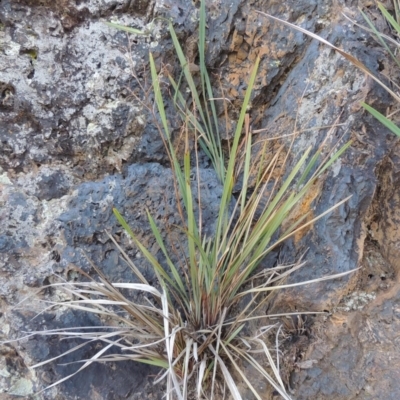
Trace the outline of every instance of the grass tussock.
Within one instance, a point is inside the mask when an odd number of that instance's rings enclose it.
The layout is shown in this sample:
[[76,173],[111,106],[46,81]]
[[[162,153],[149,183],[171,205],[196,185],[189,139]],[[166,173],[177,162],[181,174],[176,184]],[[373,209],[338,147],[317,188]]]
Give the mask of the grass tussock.
[[[162,238],[159,226],[148,212],[148,221],[163,257],[162,262],[140,242],[118,210],[114,209],[116,218],[155,271],[158,281],[156,287],[150,284],[111,235],[109,236],[134,274],[136,283],[111,283],[94,264],[98,277],[87,282],[65,282],[54,285],[66,291],[70,300],[61,306],[89,312],[109,319],[113,324],[90,329],[62,329],[38,333],[46,335],[59,335],[64,338],[79,337],[84,342],[67,353],[94,341],[102,341],[104,346],[90,360],[83,360],[76,374],[94,362],[133,360],[162,368],[156,382],[165,381],[167,399],[214,398],[227,388],[233,399],[242,399],[237,380],[243,382],[258,400],[262,398],[244,372],[243,365],[248,364],[285,399],[290,399],[280,375],[278,343],[271,348],[265,338],[278,326],[257,311],[263,308],[274,291],[300,284],[286,284],[285,279],[304,264],[300,262],[290,266],[277,266],[259,271],[260,263],[271,251],[287,239],[344,203],[345,199],[314,219],[305,214],[283,225],[296,205],[300,203],[315,183],[350,145],[346,144],[338,150],[325,148],[325,144],[313,152],[310,147],[278,181],[272,178],[278,162],[283,157],[284,165],[279,168],[287,168],[290,153],[281,146],[270,160],[255,165],[252,161],[252,135],[247,112],[260,60],[256,60],[248,80],[248,85],[229,149],[224,151],[221,144],[216,105],[211,83],[205,64],[205,42],[206,22],[205,5],[203,0],[200,7],[199,46],[199,86],[195,81],[190,68],[170,21],[168,26],[182,70],[181,78],[176,81],[169,75],[169,82],[173,89],[172,98],[181,119],[184,144],[183,161],[177,155],[165,109],[165,99],[153,56],[149,56],[155,103],[155,118],[167,150],[175,177],[183,230],[186,239],[180,264],[173,262],[172,252]],[[201,212],[201,193],[198,185],[198,197],[194,196],[191,175],[198,165],[197,143],[208,156],[223,186],[214,233],[210,236],[203,234]],[[245,326],[257,318],[265,318],[267,324],[256,332],[249,333]],[[132,300],[125,291],[145,293],[145,300],[140,303]],[[181,89],[183,82],[190,89],[191,103],[187,103]],[[339,274],[335,276],[321,277],[301,284],[311,283],[346,275]],[[189,144],[189,136],[195,134],[194,151]],[[38,367],[60,358],[65,354],[33,366]],[[239,194],[232,193],[240,178],[241,183]],[[265,356],[265,363],[260,363],[259,352]],[[113,347],[121,350],[113,354],[108,354]],[[50,386],[51,387],[71,377],[67,376]],[[249,176],[256,177],[249,188]]]

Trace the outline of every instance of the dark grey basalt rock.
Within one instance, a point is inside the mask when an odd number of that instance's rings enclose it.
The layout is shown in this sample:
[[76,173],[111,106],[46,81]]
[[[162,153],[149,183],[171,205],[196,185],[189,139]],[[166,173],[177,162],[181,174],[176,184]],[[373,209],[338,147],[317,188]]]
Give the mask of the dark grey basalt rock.
[[[159,249],[155,240],[152,236],[146,212],[148,210],[160,229],[161,235],[166,242],[171,235],[176,235],[178,240],[184,243],[184,234],[175,228],[183,225],[177,210],[172,171],[157,164],[147,164],[145,165],[133,165],[128,168],[126,176],[116,175],[110,176],[99,182],[88,182],[79,187],[76,196],[71,200],[67,211],[58,217],[63,230],[66,246],[60,254],[59,266],[66,269],[71,263],[90,270],[90,265],[82,259],[82,249],[93,262],[100,266],[107,276],[113,281],[120,281],[132,280],[132,273],[127,266],[117,268],[119,263],[118,256],[114,246],[104,231],[106,230],[119,237],[124,249],[131,255],[138,267],[148,272],[147,279],[155,281],[156,277],[143,257],[132,246],[122,227],[118,225],[112,211],[112,207],[117,208],[132,228],[139,239],[156,255]],[[212,234],[218,213],[219,200],[222,194],[222,188],[213,170],[200,170],[200,179],[201,199],[203,203],[202,216],[205,234]],[[171,254],[171,258],[175,259],[177,255]],[[197,190],[193,190],[196,197]]]
[[[98,395],[102,398],[128,398],[135,399],[146,398],[152,393],[150,375],[154,376],[158,373],[157,369],[144,364],[131,362],[121,362],[121,364],[109,363],[95,363],[88,367],[83,373],[73,376],[62,385],[62,396],[67,399],[81,399],[94,398]],[[59,359],[57,363],[53,363],[42,368],[41,375],[43,380],[55,382],[58,378],[74,374],[82,365],[81,360],[87,360],[99,351],[98,343],[93,342],[82,348]],[[44,314],[28,323],[29,330],[41,330],[44,324],[47,329],[53,329],[77,327],[96,327],[102,324],[98,318],[92,315],[74,310],[63,312],[60,318],[55,318],[54,314]],[[29,354],[33,362],[38,363],[61,354],[80,344],[81,341],[72,339],[61,341],[57,336],[49,337],[36,337],[24,342],[21,346],[23,350]],[[43,393],[43,399],[52,399],[54,394]],[[118,348],[104,354],[118,354]],[[162,389],[161,385],[158,390]]]
[[[366,80],[350,65],[337,54],[315,42],[310,44],[302,59],[306,62],[299,62],[288,75],[274,102],[264,115],[263,125],[271,128],[260,135],[260,141],[274,131],[276,136],[294,128],[297,122],[297,130],[342,123],[331,135],[328,128],[303,132],[294,142],[293,147],[301,155],[310,145],[316,150],[327,138],[330,148],[337,143],[353,140],[353,144],[316,188],[312,204],[303,204],[301,212],[310,212],[312,216],[317,216],[347,197],[352,196],[347,202],[314,224],[312,229],[305,232],[301,238],[297,237],[288,241],[283,247],[282,252],[286,257],[297,258],[307,249],[307,265],[289,278],[289,283],[311,280],[318,277],[350,271],[358,267],[363,251],[363,244],[366,233],[364,219],[371,206],[377,183],[375,169],[396,139],[378,122],[360,109],[360,93],[370,93],[369,102],[373,102],[378,109],[390,106],[391,100],[387,93],[371,80]],[[292,307],[299,310],[330,310],[356,283],[357,273],[346,277],[285,291],[278,295],[278,308]],[[348,30],[348,26],[335,26],[318,33],[328,40],[356,57],[375,73],[379,72],[379,60],[383,52],[379,49],[370,49],[368,53],[358,44],[365,39],[365,32]],[[288,109],[298,99],[300,111],[282,117],[282,109]],[[289,147],[291,137],[282,141]],[[309,76],[300,80],[299,76]],[[332,81],[333,87],[326,83]]]
[[[157,279],[145,258],[138,252],[117,222],[112,212],[112,207],[116,207],[124,216],[139,239],[162,261],[163,257],[155,240],[152,236],[146,212],[149,211],[159,227],[161,235],[167,243],[172,240],[179,251],[179,246],[184,244],[184,235],[178,227],[182,226],[177,210],[172,171],[158,164],[134,165],[128,167],[124,176],[120,174],[109,176],[98,182],[87,182],[75,187],[72,194],[49,201],[37,198],[37,188],[44,175],[38,174],[31,187],[24,188],[30,195],[24,193],[23,188],[9,185],[5,188],[11,192],[5,213],[9,212],[1,239],[1,274],[11,282],[2,288],[5,309],[21,300],[22,293],[34,293],[37,288],[54,282],[54,273],[67,280],[75,280],[80,278],[77,267],[95,276],[88,258],[113,282],[132,282],[137,281],[129,267],[120,259],[118,251],[106,234],[105,229],[113,234],[150,283],[157,284]],[[63,398],[85,398],[83,394],[93,390],[101,396],[132,396],[136,391],[143,396],[151,391],[151,380],[143,379],[150,371],[147,367],[134,363],[128,363],[122,375],[113,366],[95,365],[86,374],[78,374],[76,378],[43,396],[51,399],[57,391],[61,391]],[[25,303],[20,314],[11,313],[7,318],[7,325],[12,337],[21,336],[21,332],[49,329],[102,325],[95,317],[84,313],[64,312],[49,313],[33,319],[41,306]],[[211,235],[215,225],[222,188],[213,169],[199,171],[204,233]],[[57,337],[49,339],[38,336],[16,345],[20,355],[29,358],[31,364],[42,361],[74,346],[74,341],[59,342]],[[75,365],[60,367],[53,365],[46,368],[41,382],[54,381],[79,368]],[[22,258],[26,262],[35,256],[33,247],[47,236],[48,242],[42,247],[42,265],[31,266],[17,263]],[[88,357],[98,347],[94,344],[61,362],[70,362]],[[50,289],[43,292],[39,297],[45,300],[60,300],[58,292]],[[52,219],[46,222],[42,207],[52,210]],[[171,259],[178,263],[181,256],[172,252]],[[32,385],[34,390],[38,390],[44,385],[39,382]],[[196,187],[197,176],[193,175],[193,181]],[[130,380],[125,379],[130,373],[134,374]],[[21,226],[24,222],[28,224],[23,231]],[[195,198],[197,198],[197,189],[193,189]]]
[[[150,48],[158,68],[169,64],[174,74],[178,74],[177,61],[164,22],[150,23],[156,15],[172,18],[185,52],[191,39],[196,36],[198,13],[196,6],[187,1],[109,0],[77,1],[3,0],[0,5],[0,141],[0,277],[1,337],[16,337],[26,328],[53,327],[94,324],[93,316],[70,313],[51,313],[29,322],[42,306],[33,300],[16,313],[11,308],[25,298],[46,299],[59,294],[50,292],[36,293],[39,287],[53,282],[55,273],[66,279],[79,279],[75,266],[93,274],[83,252],[112,280],[132,280],[132,276],[103,230],[111,231],[149,280],[155,280],[150,268],[115,221],[111,207],[117,207],[146,246],[159,257],[159,250],[147,222],[146,209],[150,210],[166,240],[181,241],[174,189],[172,173],[149,107],[153,107],[152,95],[144,97],[138,83],[150,92],[147,56]],[[350,200],[302,234],[287,242],[272,258],[292,262],[307,250],[307,265],[290,278],[291,283],[349,270],[358,266],[362,256],[365,236],[370,235],[381,246],[391,264],[397,259],[393,236],[395,229],[387,230],[397,211],[397,185],[383,185],[382,180],[397,183],[396,138],[360,109],[360,102],[366,99],[384,113],[392,99],[338,55],[301,34],[257,14],[255,10],[264,11],[316,32],[357,57],[376,73],[386,66],[385,55],[376,43],[341,17],[342,10],[362,23],[356,2],[313,0],[279,2],[272,0],[234,1],[209,4],[206,64],[217,79],[214,97],[228,97],[228,120],[236,121],[254,59],[260,54],[261,61],[250,112],[252,129],[268,128],[254,137],[254,143],[292,132],[296,125],[298,130],[332,125],[340,114],[341,125],[327,140],[328,149],[340,139],[353,139],[353,146],[318,184],[309,200],[297,210],[317,215],[349,195]],[[125,365],[97,366],[70,381],[41,395],[47,399],[97,398],[157,398],[163,389],[153,389],[146,376],[153,372],[129,362]],[[0,393],[8,399],[7,391],[28,397],[74,368],[52,365],[38,373],[28,371],[27,366],[67,348],[73,343],[60,343],[57,338],[34,338],[26,342],[4,346],[0,353]],[[276,310],[330,310],[357,285],[361,275],[283,292],[278,295],[272,307]],[[202,211],[205,228],[212,234],[221,188],[214,173],[201,155]],[[293,143],[291,163],[310,146],[317,148],[327,136],[328,129],[303,131]],[[130,37],[103,24],[108,19],[150,31],[150,36]],[[340,388],[334,387],[325,368],[323,381],[326,398],[336,398]],[[167,105],[167,111],[174,133],[179,132],[180,122],[174,117],[172,103]],[[302,385],[301,393],[320,393],[307,388],[309,380],[303,374],[295,381]],[[319,365],[310,370],[311,381],[320,374]],[[279,142],[289,149],[291,137],[285,137]],[[225,121],[224,108],[218,104],[222,125]],[[236,126],[233,122],[224,137],[229,138]],[[254,159],[261,153],[261,145],[254,147]],[[267,153],[272,155],[276,148],[272,144]],[[385,26],[377,13],[377,23]]]

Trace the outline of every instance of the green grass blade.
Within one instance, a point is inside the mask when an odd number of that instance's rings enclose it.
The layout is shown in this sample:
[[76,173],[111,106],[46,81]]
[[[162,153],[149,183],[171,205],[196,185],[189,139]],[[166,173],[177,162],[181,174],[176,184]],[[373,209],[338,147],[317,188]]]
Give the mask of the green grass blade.
[[149,56],[151,75],[153,84],[155,99],[162,124],[166,138],[165,138],[168,144],[173,166],[174,171],[176,176],[182,197],[186,210],[188,209],[187,200],[187,196],[185,188],[185,183],[184,179],[179,162],[177,158],[175,150],[173,145],[171,141],[171,137],[164,104],[156,68],[152,54],[150,52]]
[[321,153],[321,152],[319,149],[313,156],[307,166],[304,172],[300,178],[297,184],[297,187],[300,187],[306,179],[309,174],[311,170],[315,165]]
[[179,289],[180,296],[186,301],[188,300],[185,291],[185,287],[177,270],[175,266],[171,260],[165,247],[164,241],[162,239],[159,231],[156,225],[154,220],[147,209],[147,214],[150,225],[154,236],[163,253],[170,268],[172,274],[174,278],[177,283],[177,289]]
[[[241,135],[245,118],[250,102],[250,100],[258,70],[260,59],[258,56],[252,70],[242,106],[241,109],[239,118],[236,126],[233,143],[232,145],[227,172],[227,180],[232,181],[233,177],[234,168],[237,161],[237,153],[239,142]],[[229,183],[228,181],[228,188],[233,182]]]
[[269,217],[272,212],[276,207],[278,203],[282,198],[288,189],[295,177],[298,173],[308,157],[312,147],[309,147],[295,166],[292,170],[282,186],[269,205],[267,209],[262,218],[260,218],[261,223],[264,223]]
[[167,361],[160,359],[152,358],[154,359],[136,358],[134,360],[142,363],[151,365],[159,367],[164,369],[168,369],[169,367],[169,365]]
[[153,267],[155,272],[156,273],[161,285],[164,285],[165,281],[169,283],[175,290],[180,290],[176,283],[166,272],[153,255],[148,251],[146,247],[142,245],[125,220],[115,207],[113,208],[113,212],[116,217],[118,221],[125,230],[130,236],[136,245]]
[[[378,7],[386,19],[392,26],[396,31],[399,35],[400,33],[400,26],[399,24],[386,9],[381,2],[378,1]],[[396,4],[396,1],[393,2]]]
[[253,67],[239,117],[236,128],[233,142],[230,155],[228,166],[224,183],[223,193],[221,199],[218,219],[217,223],[215,252],[220,248],[220,240],[223,236],[223,232],[226,231],[228,218],[227,213],[232,194],[232,192],[234,185],[234,171],[237,160],[237,151],[245,117],[254,85],[260,61],[258,56]]
[[[209,128],[210,137],[209,140],[212,141],[213,148],[213,152],[215,155],[215,161],[217,165],[216,171],[222,183],[225,176],[225,170],[222,147],[220,137],[218,119],[213,92],[208,72],[206,67],[205,58],[206,51],[205,47],[206,41],[206,21],[205,0],[201,0],[200,7],[199,38],[199,50],[200,70],[200,74],[202,85],[202,90],[204,102]],[[213,121],[211,121],[210,114],[208,110],[210,106]]]
[[400,23],[400,9],[399,4],[400,6],[399,0],[394,0],[393,4],[394,2],[395,14],[397,23]]
[[337,161],[346,150],[352,145],[352,141],[349,141],[344,145],[335,153],[330,157],[329,161],[326,162],[323,166],[318,172],[315,177],[318,177],[322,175],[333,163]]
[[155,64],[154,59],[150,52],[149,57],[152,81],[154,90],[155,99],[160,117],[165,134],[168,141],[170,138],[170,133],[166,115],[165,110],[164,103],[162,95],[158,77]]
[[365,103],[362,103],[362,106],[371,114],[385,126],[389,129],[395,134],[400,137],[400,128],[398,127],[391,121],[386,117],[379,112],[377,110]]
[[201,282],[199,282],[198,269],[195,240],[199,237],[199,233],[194,214],[194,205],[191,187],[191,178],[190,151],[188,147],[188,138],[186,138],[186,148],[184,158],[184,174],[186,189],[185,187],[186,194],[187,210],[187,221],[188,231],[186,236],[188,242],[189,262],[191,282],[190,282],[194,304],[195,304],[195,313],[199,319],[201,315],[201,309],[200,288]]
[[245,324],[242,324],[227,338],[224,342],[225,345],[229,344],[240,332],[245,326]]
[[205,48],[206,24],[206,20],[205,1],[201,0],[199,14],[200,12],[199,25],[199,41],[198,45],[199,51],[199,57],[201,74],[201,78],[203,94],[204,96],[206,93],[205,78],[204,73],[206,73],[205,58]]
[[113,28],[117,28],[116,29],[139,35],[148,35],[148,32],[142,31],[138,29],[133,28],[124,26],[125,25],[115,24],[117,23],[103,22],[107,25]]
[[[208,99],[212,111],[214,122],[214,127],[216,146],[214,151],[217,155],[216,161],[219,162],[219,170],[216,171],[220,176],[221,182],[223,183],[222,179],[225,177],[225,171],[224,156],[222,147],[220,134],[219,130],[218,117],[215,105],[215,101],[214,98],[210,79],[207,71],[204,66],[204,77],[207,89]],[[211,136],[214,138],[214,135]]]
[[196,85],[193,78],[189,68],[188,62],[180,44],[172,24],[170,21],[169,25],[169,29],[174,46],[176,52],[182,68],[185,76],[185,78],[188,84],[197,108],[203,122],[206,122],[206,118],[203,111]]
[[179,90],[179,86],[171,76],[168,77],[175,91],[174,98],[174,103],[180,114],[183,119],[188,119],[193,128],[200,132],[199,142],[202,149],[211,161],[220,181],[223,182],[225,169],[222,149],[219,138],[217,142],[213,134],[208,134],[208,132],[196,118],[194,114],[187,108],[187,104],[182,94]]
[[[206,119],[204,122],[207,124],[209,133],[211,138],[213,132],[213,128],[210,116],[209,108],[209,104],[207,100],[207,96],[208,92],[206,87],[205,78],[207,71],[205,61],[205,40],[206,24],[206,20],[205,1],[201,0],[200,4],[200,8],[199,31],[199,40],[198,45],[199,49],[200,71],[200,75],[202,87],[202,94],[204,105],[204,111]],[[214,103],[212,101],[210,105]]]
[[[387,44],[382,35],[376,28],[375,26],[368,16],[360,9],[361,10],[359,10],[370,28],[381,44],[386,50],[390,55],[393,60],[394,60],[398,67],[400,67],[400,63]],[[397,26],[397,23],[392,19],[392,20]],[[384,13],[382,9],[380,10]],[[389,14],[390,18],[392,17]],[[386,15],[385,16],[387,19]]]
[[248,132],[247,135],[245,154],[245,161],[243,173],[243,183],[241,193],[241,212],[245,212],[244,211],[246,204],[246,200],[248,185],[249,178],[251,165],[250,166],[251,156],[252,136],[250,132]]

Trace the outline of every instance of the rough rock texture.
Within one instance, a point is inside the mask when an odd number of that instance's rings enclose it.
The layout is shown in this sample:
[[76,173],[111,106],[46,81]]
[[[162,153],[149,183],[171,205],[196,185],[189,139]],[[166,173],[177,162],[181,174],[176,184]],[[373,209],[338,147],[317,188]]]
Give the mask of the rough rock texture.
[[[311,43],[304,55],[307,63],[297,65],[288,75],[282,88],[277,95],[274,103],[265,113],[264,126],[269,127],[266,134],[260,134],[264,139],[271,131],[277,136],[297,129],[304,132],[295,139],[293,146],[300,154],[310,146],[318,147],[326,140],[329,148],[338,143],[338,139],[353,140],[354,144],[333,168],[329,178],[315,186],[314,192],[297,208],[297,217],[309,212],[311,219],[348,196],[352,196],[350,200],[314,225],[313,229],[296,236],[285,245],[284,253],[300,256],[305,249],[309,249],[307,254],[308,266],[291,277],[290,281],[311,280],[318,276],[348,271],[357,267],[362,252],[364,229],[360,215],[365,215],[371,202],[376,185],[374,174],[374,170],[387,148],[385,130],[371,118],[361,119],[360,102],[363,95],[370,92],[371,86],[336,54],[316,43]],[[354,276],[312,285],[307,291],[302,288],[281,293],[285,303],[290,302],[299,309],[329,310],[354,283]],[[359,43],[349,33],[344,40],[338,37],[338,32],[333,31],[328,37],[331,42],[343,47],[354,55],[356,47],[352,48],[349,40],[354,39],[353,43]],[[286,107],[282,114],[283,105],[294,104],[299,101],[298,114]],[[336,123],[343,124],[332,132],[329,127]],[[282,141],[286,146],[290,145],[291,137]],[[374,141],[378,131],[380,136],[379,145]],[[329,128],[315,130],[309,129],[321,126]],[[299,80],[299,76],[308,76],[308,80]],[[356,54],[362,61],[366,61],[365,56]],[[324,84],[326,81],[335,82],[332,86]],[[366,131],[362,138],[357,132]]]
[[[60,163],[73,165],[76,176],[95,178],[119,168],[122,160],[134,157],[141,159],[151,155],[160,158],[161,139],[151,133],[151,126],[147,126],[148,133],[146,142],[142,143],[141,139],[146,123],[146,115],[138,104],[127,99],[136,84],[131,73],[131,66],[140,66],[149,46],[145,41],[136,46],[131,58],[126,35],[107,26],[102,22],[112,18],[112,10],[124,11],[123,23],[144,27],[146,21],[137,10],[136,2],[116,2],[112,1],[84,2],[34,2],[2,2],[2,33],[3,44],[1,63],[3,105],[1,109],[3,123],[1,135],[2,147],[0,165],[8,170],[21,171],[43,164]],[[148,138],[155,142],[150,144]]]
[[298,358],[291,379],[291,384],[294,389],[294,398],[301,400],[306,399],[344,399],[397,399],[400,392],[400,383],[398,377],[400,358],[398,350],[398,333],[400,321],[399,309],[400,299],[400,288],[398,275],[392,266],[385,261],[376,245],[368,241],[365,248],[362,276],[354,291],[343,298],[331,317],[324,321],[318,320],[312,330],[313,340],[307,340],[307,345]]
[[[96,0],[90,1],[4,0],[0,1],[0,296],[2,337],[18,338],[26,330],[76,325],[87,326],[98,323],[90,316],[67,312],[47,313],[31,320],[43,307],[35,300],[13,309],[27,295],[36,300],[52,298],[58,293],[38,292],[40,287],[54,281],[54,273],[68,280],[78,279],[75,266],[92,273],[82,250],[113,280],[133,279],[103,231],[112,231],[150,280],[155,278],[112,217],[111,206],[117,206],[146,245],[154,252],[158,252],[144,213],[147,207],[163,228],[164,237],[179,240],[169,229],[178,221],[172,176],[161,140],[151,117],[152,99],[147,61],[149,48],[153,53],[160,72],[165,64],[173,72],[177,64],[165,25],[159,20],[151,22],[156,15],[172,18],[189,61],[196,63],[196,52],[191,44],[196,36],[198,12],[196,6],[185,0]],[[289,165],[310,145],[316,148],[326,139],[327,150],[340,140],[353,139],[353,145],[294,213],[316,215],[351,194],[348,202],[281,247],[279,259],[293,261],[307,249],[308,264],[290,279],[294,282],[350,270],[362,265],[364,269],[346,278],[279,293],[272,306],[274,310],[330,310],[333,318],[317,322],[314,328],[303,320],[301,330],[293,321],[286,327],[294,341],[285,344],[292,360],[288,368],[294,398],[348,399],[353,398],[399,398],[400,390],[396,377],[398,354],[397,344],[399,287],[398,188],[399,153],[397,139],[359,108],[364,99],[384,113],[392,101],[383,91],[334,52],[299,33],[257,14],[255,10],[267,12],[317,33],[360,59],[374,72],[386,70],[386,56],[377,43],[342,17],[341,11],[362,23],[357,6],[371,6],[371,1],[317,0],[264,0],[220,2],[209,4],[207,63],[216,78],[215,97],[227,97],[229,119],[225,139],[232,135],[250,70],[258,54],[262,59],[250,110],[252,128],[255,133],[254,160],[258,159],[265,139],[284,136],[267,147],[267,155],[273,155],[278,143],[292,149]],[[152,388],[151,377],[156,372],[139,364],[93,365],[89,371],[38,396],[50,399],[114,399],[159,398],[164,387]],[[77,367],[52,365],[37,371],[28,370],[28,366],[58,354],[74,343],[36,337],[0,347],[0,391],[5,399],[16,395],[26,398]],[[221,189],[214,173],[202,159],[201,177],[205,227],[212,230]],[[130,37],[103,24],[111,20],[142,29],[149,35]],[[373,300],[361,310],[346,310],[344,304],[361,304]],[[369,11],[383,30],[387,28],[373,6]],[[93,349],[88,349],[65,362],[87,357]],[[299,131],[292,145],[290,134]],[[342,124],[330,132],[329,125]],[[176,120],[170,120],[174,128],[179,129]],[[224,118],[222,103],[219,110]]]
[[[159,248],[153,237],[147,220],[146,209],[150,211],[157,224],[166,243],[172,240],[182,242],[182,233],[173,228],[181,223],[177,212],[172,171],[157,164],[133,165],[127,167],[126,176],[113,175],[96,182],[81,183],[71,194],[49,200],[37,198],[37,187],[42,181],[42,175],[30,176],[28,181],[2,185],[2,196],[7,200],[2,209],[2,220],[6,227],[5,234],[0,237],[2,247],[1,270],[2,281],[10,283],[1,286],[1,295],[5,312],[8,304],[16,304],[25,297],[34,295],[38,287],[58,281],[54,274],[73,281],[79,277],[78,268],[91,272],[91,267],[84,254],[97,265],[114,282],[134,282],[131,269],[119,259],[118,252],[106,234],[105,230],[115,235],[125,250],[150,283],[156,284],[156,278],[143,257],[132,245],[122,228],[118,226],[112,212],[113,205],[119,209],[142,242],[153,254],[157,254]],[[69,312],[41,315],[31,321],[44,306],[25,302],[21,310],[15,310],[3,320],[3,333],[14,335],[23,332],[74,326],[99,326],[101,322],[90,316],[80,315],[74,316]],[[117,372],[110,375],[107,371],[109,367],[96,366],[91,369],[83,387],[80,376],[65,385],[64,398],[79,397],[91,390],[99,392],[100,397],[115,390],[115,384],[126,394],[137,392],[139,397],[145,395],[139,391],[147,384],[142,375],[150,369],[144,366],[133,364],[125,374],[132,373],[132,378],[126,382]],[[212,232],[222,190],[213,170],[200,170],[202,201],[209,206],[202,210],[205,231]],[[19,342],[18,353],[30,365],[60,354],[75,343],[58,344],[58,340],[46,341],[40,338]],[[40,382],[54,381],[54,374],[70,374],[72,366],[60,368],[46,372]],[[39,299],[55,301],[62,299],[62,294],[53,290],[40,294]],[[73,360],[87,358],[91,348],[76,353]],[[108,377],[108,383],[96,377],[98,373]],[[40,381],[31,386],[31,392],[39,387]],[[9,384],[15,384],[12,374]],[[55,393],[51,392],[48,398],[54,398]],[[115,394],[116,398],[123,398],[122,394]],[[68,358],[62,362],[72,362]]]

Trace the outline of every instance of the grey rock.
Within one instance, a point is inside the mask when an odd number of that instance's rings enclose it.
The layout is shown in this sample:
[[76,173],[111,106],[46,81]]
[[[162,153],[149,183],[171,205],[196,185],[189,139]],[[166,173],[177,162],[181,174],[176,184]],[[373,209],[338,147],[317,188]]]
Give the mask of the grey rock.
[[[173,225],[179,225],[172,173],[151,110],[154,100],[151,94],[144,98],[140,85],[150,92],[147,56],[151,48],[158,69],[169,64],[177,75],[177,62],[164,22],[150,23],[155,16],[171,17],[185,51],[189,50],[185,43],[196,35],[198,10],[190,1],[113,0],[71,1],[3,0],[0,5],[0,141],[0,296],[2,336],[15,338],[24,330],[76,325],[85,326],[98,324],[91,315],[46,313],[42,318],[31,320],[41,310],[39,302],[30,301],[18,315],[11,308],[28,296],[35,300],[52,297],[51,290],[38,295],[37,288],[53,282],[55,273],[66,279],[80,279],[75,267],[94,274],[83,252],[112,280],[133,280],[131,272],[123,263],[104,231],[113,233],[147,278],[156,284],[154,273],[117,224],[112,212],[113,205],[124,215],[140,240],[162,261],[161,255],[148,224],[145,210],[150,209],[166,242],[183,242],[183,235]],[[341,138],[353,140],[353,146],[319,184],[307,210],[317,215],[351,194],[349,201],[318,222],[302,236],[293,238],[262,262],[265,269],[281,259],[294,261],[307,249],[307,265],[290,278],[289,283],[352,270],[360,264],[367,229],[381,247],[388,262],[395,264],[398,257],[396,229],[388,228],[391,221],[397,221],[398,154],[395,137],[360,109],[360,102],[366,99],[382,112],[391,104],[391,99],[338,55],[298,33],[256,14],[256,9],[272,14],[316,32],[360,59],[374,72],[378,72],[385,55],[374,41],[339,16],[344,6],[361,23],[356,2],[318,0],[260,1],[250,2],[235,0],[209,6],[206,60],[210,71],[218,75],[224,94],[216,84],[215,95],[229,98],[228,120],[236,121],[243,98],[249,73],[257,55],[261,55],[261,64],[252,99],[250,114],[253,130],[267,128],[254,137],[254,143],[300,129],[322,127],[302,133],[294,142],[289,165],[310,145],[315,149],[324,141],[330,126],[340,114],[341,125],[328,139],[329,148]],[[296,375],[298,398],[350,398],[352,386],[361,393],[365,381],[364,368],[372,375],[374,362],[383,365],[389,376],[363,392],[366,398],[390,398],[385,385],[395,386],[396,380],[385,360],[360,356],[364,347],[344,345],[332,352],[329,367],[317,365]],[[128,362],[121,367],[94,365],[89,371],[41,395],[47,399],[94,398],[155,398],[162,395],[162,388],[151,389],[150,369]],[[37,391],[74,370],[76,365],[60,367],[52,364],[34,375],[27,372],[26,366],[56,355],[72,346],[74,342],[61,342],[56,338],[35,337],[25,342],[13,343],[0,361],[14,366],[0,377],[0,390],[23,387]],[[360,273],[342,279],[280,292],[270,310],[331,310],[354,288],[360,278]],[[222,188],[204,155],[200,154],[204,230],[210,235],[213,231]],[[397,300],[387,299],[379,309],[380,323],[373,327],[375,337],[394,342],[396,338],[384,332],[386,326],[394,327],[399,315]],[[103,24],[109,19],[149,31],[149,36],[130,37]],[[180,125],[169,102],[167,112],[174,136],[179,133]],[[347,376],[351,385],[335,383],[333,369]],[[88,348],[67,359],[73,361],[92,355],[95,348]],[[376,227],[370,211],[383,203]],[[225,121],[225,109],[217,103],[222,127]],[[232,137],[233,124],[223,134],[225,139]],[[291,138],[283,138],[280,143],[289,148]],[[261,145],[254,145],[254,158],[261,152]],[[362,336],[362,328],[356,324],[352,331]],[[345,331],[346,340],[351,343],[352,337]],[[394,184],[384,186],[384,179]]]
[[[32,164],[39,165],[43,163],[73,161],[94,176],[120,167],[121,159],[113,155],[117,151],[125,161],[141,139],[146,118],[141,106],[126,97],[129,91],[138,87],[131,75],[126,35],[108,27],[102,22],[102,17],[113,8],[114,2],[95,2],[87,7],[86,3],[70,4],[66,10],[62,4],[26,2],[17,3],[4,1],[0,11],[5,28],[2,32],[4,44],[0,61],[0,68],[2,72],[1,95],[3,105],[0,110],[4,122],[0,131],[0,135],[3,145],[0,157],[0,164],[5,168],[29,168]],[[147,23],[130,15],[130,10],[145,11],[145,1],[139,4],[128,2],[122,6],[127,13],[124,23]],[[139,69],[147,56],[147,44],[143,42],[135,48],[134,62]],[[158,147],[150,146],[149,151],[160,150],[162,141],[157,137]],[[28,28],[24,22],[28,17],[31,22]],[[145,147],[140,152],[149,157]]]
[[32,382],[29,380],[24,378],[20,378],[10,389],[8,394],[19,397],[25,397],[31,395],[33,392]]
[[[8,203],[5,213],[15,207],[3,229],[5,238],[12,238],[4,243],[1,254],[2,276],[13,278],[1,289],[8,305],[16,304],[26,296],[27,290],[33,295],[36,288],[54,282],[54,272],[58,271],[63,279],[72,280],[78,279],[80,275],[73,271],[78,267],[93,275],[93,271],[85,255],[112,281],[132,282],[136,279],[129,268],[121,260],[118,252],[106,234],[105,229],[114,235],[150,282],[157,285],[157,279],[151,267],[132,245],[112,213],[112,207],[116,207],[123,214],[137,236],[162,262],[163,257],[152,235],[146,213],[148,209],[159,227],[161,235],[167,243],[171,240],[184,244],[184,233],[175,227],[181,225],[177,212],[172,170],[157,164],[134,165],[128,166],[125,176],[118,174],[110,176],[96,182],[87,182],[75,187],[71,194],[49,200],[36,198],[35,183],[26,189],[32,194],[25,194],[22,187],[6,186],[12,195],[12,202]],[[108,365],[94,365],[84,374],[79,374],[59,387],[65,398],[85,398],[82,394],[92,390],[109,395],[113,392],[118,399],[138,391],[149,393],[150,381],[143,378],[153,371],[137,363],[123,363],[124,374]],[[66,312],[60,316],[50,313],[33,318],[40,309],[40,304],[24,302],[24,311],[18,315],[13,311],[9,316],[11,336],[18,337],[20,331],[33,331],[65,327],[98,326],[102,323],[91,314]],[[204,232],[211,235],[214,230],[222,189],[214,170],[199,170]],[[70,341],[60,341],[56,338],[49,339],[38,336],[18,345],[18,351],[30,360],[30,364],[53,357],[73,347],[78,342]],[[45,382],[54,381],[75,371],[77,366],[59,367],[53,364],[43,370]],[[65,358],[66,363],[89,357],[96,348],[94,344]],[[35,246],[44,243],[39,263],[29,266],[29,259],[35,258]],[[31,211],[34,203],[37,210],[45,208],[46,212],[39,216]],[[54,294],[51,290],[42,294],[50,300]],[[34,383],[35,392],[47,384]],[[171,260],[178,262],[178,256],[171,252]],[[23,262],[13,264],[12,259],[21,260],[21,253]],[[24,234],[27,240],[14,240]],[[30,221],[25,231],[20,227]],[[38,173],[38,181],[41,182],[42,175]],[[195,188],[194,194],[196,200],[198,195]],[[43,396],[53,396],[54,392]]]

